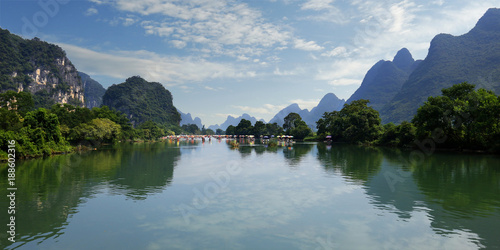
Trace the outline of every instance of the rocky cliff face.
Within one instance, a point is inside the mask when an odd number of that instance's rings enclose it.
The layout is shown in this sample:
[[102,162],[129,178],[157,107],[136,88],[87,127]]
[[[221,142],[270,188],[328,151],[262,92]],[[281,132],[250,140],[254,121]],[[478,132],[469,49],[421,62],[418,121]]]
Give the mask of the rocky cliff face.
[[[62,58],[56,58],[55,61],[56,68],[49,69],[44,65],[34,65],[34,71],[26,74],[32,79],[32,83],[26,86],[22,83],[18,83],[18,91],[27,91],[33,94],[43,90],[47,91],[56,103],[68,103],[80,106],[84,106],[85,101],[84,98],[84,89],[80,78],[75,68],[68,58],[64,57]],[[54,74],[54,70],[57,70],[58,74]],[[57,77],[57,75],[61,76]]]
[[57,103],[66,103],[79,106],[85,106],[84,93],[83,85],[75,67],[67,57],[64,51],[58,46],[41,41],[37,38],[29,40],[25,39],[13,34],[6,30],[0,29],[0,93],[9,90],[24,91],[29,92],[35,95],[42,93],[44,96],[48,96]]

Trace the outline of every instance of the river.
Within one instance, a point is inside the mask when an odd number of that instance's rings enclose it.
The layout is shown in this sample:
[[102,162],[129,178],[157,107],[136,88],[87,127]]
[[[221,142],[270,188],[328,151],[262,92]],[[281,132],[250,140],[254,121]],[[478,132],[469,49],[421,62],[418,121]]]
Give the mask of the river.
[[412,163],[412,151],[342,145],[327,146],[321,143],[297,143],[292,146],[271,148],[256,144],[244,144],[233,150],[225,141],[209,140],[115,145],[80,154],[59,155],[41,159],[17,161],[16,172],[15,243],[8,241],[9,208],[7,163],[1,163],[0,190],[0,208],[1,214],[0,247],[7,249],[458,249],[500,248],[500,157],[493,155],[463,154],[448,152],[433,152],[424,156],[418,164]]

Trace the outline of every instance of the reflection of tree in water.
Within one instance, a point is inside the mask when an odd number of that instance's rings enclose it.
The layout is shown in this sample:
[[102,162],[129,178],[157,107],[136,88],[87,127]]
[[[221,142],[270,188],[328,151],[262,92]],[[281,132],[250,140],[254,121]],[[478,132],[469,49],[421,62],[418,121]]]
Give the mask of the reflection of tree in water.
[[113,190],[123,193],[133,199],[146,199],[149,194],[159,192],[169,185],[173,177],[174,166],[180,154],[180,149],[175,147],[166,147],[161,143],[145,143],[141,144],[133,144],[131,149],[122,154],[122,165],[116,170],[115,174],[112,178]]
[[[166,147],[159,143],[155,145],[150,144],[138,145],[120,145],[113,149],[107,149],[80,154],[60,155],[46,158],[23,161],[18,161],[16,167],[16,185],[18,189],[16,193],[16,236],[17,242],[13,244],[7,240],[6,230],[0,232],[0,246],[18,247],[30,242],[41,242],[47,239],[56,237],[62,234],[69,217],[78,211],[77,207],[102,189],[98,186],[111,182],[115,185],[113,187],[131,197],[141,199],[149,194],[165,187],[172,179],[174,162],[180,154],[179,148]],[[5,198],[7,194],[7,168],[5,163],[0,166],[0,195]],[[9,216],[0,216],[0,222],[4,225],[9,223]],[[7,208],[9,204],[2,199],[2,206]],[[158,163],[157,167],[150,165]],[[115,182],[115,178],[122,178]],[[140,156],[141,152],[145,156]]]
[[301,159],[311,151],[314,145],[315,144],[301,144],[297,143],[290,147],[284,147],[283,150],[283,154],[289,166],[296,166],[300,163]]
[[453,153],[444,153],[438,152],[426,158],[423,164],[407,166],[400,159],[409,160],[411,151],[381,148],[384,157],[379,172],[363,184],[372,204],[379,209],[396,213],[400,218],[407,219],[411,217],[415,209],[425,207],[431,221],[431,226],[439,234],[450,234],[454,230],[464,230],[479,235],[480,239],[470,239],[479,246],[483,245],[487,248],[500,248],[500,240],[498,236],[500,221],[500,168],[500,158],[478,155],[468,155]]
[[[76,207],[94,194],[93,187],[105,181],[108,175],[120,162],[120,156],[110,150],[89,153],[53,156],[41,159],[36,159],[25,161],[19,161],[16,167],[16,185],[18,189],[16,193],[16,237],[17,241],[14,245],[22,245],[30,241],[40,242],[44,240],[61,234],[69,216],[75,212]],[[2,168],[0,180],[1,194],[5,198],[7,170]],[[1,238],[2,245],[5,246],[9,243],[5,234]],[[8,224],[6,216],[2,216],[0,222],[4,225]]]
[[383,156],[379,149],[375,148],[349,145],[335,144],[331,146],[321,143],[317,145],[318,151],[318,158],[327,172],[339,172],[350,180],[363,183],[367,181],[372,176],[376,174],[379,170],[382,162]]
[[465,228],[479,235],[482,239],[481,244],[488,248],[500,248],[500,238],[498,234],[500,227],[500,159],[497,157],[477,155],[458,155],[454,153],[441,153],[430,156],[421,167],[416,169],[413,174],[415,181],[426,197],[426,202],[431,209],[430,213],[434,219],[432,223],[433,228],[451,230],[458,228]]

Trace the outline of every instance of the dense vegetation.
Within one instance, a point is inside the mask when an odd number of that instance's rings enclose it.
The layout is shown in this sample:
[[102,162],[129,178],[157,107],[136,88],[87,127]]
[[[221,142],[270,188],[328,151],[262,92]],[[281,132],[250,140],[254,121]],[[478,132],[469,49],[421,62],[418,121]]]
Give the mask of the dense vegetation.
[[135,127],[147,121],[154,121],[155,123],[174,126],[179,126],[181,118],[179,113],[172,103],[172,94],[159,83],[147,81],[138,76],[128,78],[123,84],[113,85],[108,88],[103,97],[103,104],[111,108],[126,114]]
[[34,81],[28,74],[34,72],[36,66],[43,66],[43,68],[50,71],[50,76],[59,80],[59,83],[56,90],[65,90],[69,89],[69,85],[64,81],[57,68],[56,59],[66,57],[65,52],[59,46],[47,43],[36,38],[30,40],[24,39],[16,35],[10,33],[8,30],[0,29],[0,90],[4,91],[11,90],[17,90],[19,83],[25,88]]
[[37,103],[33,95],[28,92],[8,91],[0,95],[0,159],[5,159],[9,140],[16,140],[16,158],[26,158],[68,152],[83,148],[95,148],[104,143],[113,143],[126,140],[155,140],[166,135],[185,133],[179,126],[168,127],[164,124],[159,124],[150,120],[140,124],[137,128],[133,128],[129,119],[123,114],[106,106],[89,109],[67,104],[55,104],[47,108],[45,102],[41,107]]
[[228,126],[225,132],[226,135],[253,135],[259,137],[262,135],[278,135],[283,134],[283,128],[276,123],[269,123],[265,124],[265,123],[261,121],[257,121],[252,127],[250,120],[242,119],[236,127],[232,125]]
[[464,82],[442,90],[442,96],[430,97],[418,110],[411,123],[406,121],[399,125],[395,125],[391,123],[381,126],[379,113],[368,105],[368,100],[358,100],[344,106],[342,110],[324,114],[322,119],[317,122],[318,137],[324,138],[329,134],[334,142],[367,143],[379,145],[406,147],[417,147],[424,142],[430,144],[435,148],[466,149],[496,151],[500,150],[500,97],[493,92],[483,89],[474,90],[475,85]]

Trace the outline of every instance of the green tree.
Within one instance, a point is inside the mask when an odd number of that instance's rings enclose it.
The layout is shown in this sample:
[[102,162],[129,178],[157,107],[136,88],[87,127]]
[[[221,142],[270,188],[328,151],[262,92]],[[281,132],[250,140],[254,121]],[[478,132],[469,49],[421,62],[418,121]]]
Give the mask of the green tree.
[[201,132],[199,128],[196,124],[185,124],[183,125],[182,126],[182,130],[187,134],[197,135],[201,134]]
[[262,135],[266,134],[267,130],[266,128],[266,124],[265,123],[261,121],[257,121],[254,126],[253,128],[253,132],[252,132],[255,137],[260,137]]
[[427,101],[418,109],[413,121],[417,129],[417,134],[418,138],[430,138],[434,132],[440,130],[446,137],[446,141],[437,146],[444,147],[482,149],[498,147],[498,139],[500,139],[500,97],[495,95],[492,91],[481,89],[474,91],[475,86],[471,84],[464,82],[442,90],[442,96],[434,97],[429,97]]
[[288,114],[284,119],[283,129],[287,131],[287,133],[289,133],[289,129],[290,130],[296,127],[295,126],[296,121],[302,120],[302,119],[299,114],[292,112]]
[[294,126],[295,127],[290,130],[290,135],[294,136],[295,139],[297,139],[301,140],[308,136],[308,135],[312,134],[312,131],[303,120],[296,120]]
[[241,120],[237,126],[236,126],[235,130],[235,134],[238,135],[248,135],[252,133],[253,127],[250,121],[245,119],[241,119]]
[[108,141],[108,142],[115,141],[120,135],[121,131],[121,127],[117,124],[109,119],[105,118],[96,118],[87,123],[83,123],[74,128],[75,137],[74,139],[82,140],[99,141],[97,142]]
[[146,140],[155,140],[163,136],[165,136],[165,130],[161,128],[158,124],[153,121],[150,120],[143,123],[137,127],[137,130],[141,131],[141,136]]
[[28,112],[33,110],[34,108],[34,101],[32,96],[31,93],[27,92],[22,92],[16,93],[18,92],[10,90],[6,92],[1,94],[0,95],[0,107],[3,107],[12,110],[16,111],[22,115],[23,116]]
[[215,134],[218,135],[223,135],[224,133],[224,131],[222,129],[218,128],[217,130],[216,128]]
[[225,134],[228,135],[235,135],[236,133],[236,127],[232,125],[229,125],[226,129]]
[[63,138],[60,129],[58,118],[55,114],[50,114],[47,110],[43,108],[39,108],[38,110],[29,112],[26,115],[24,121],[24,126],[28,127],[32,134],[37,136],[42,136],[45,142],[52,142],[59,143],[63,142]]
[[280,126],[275,122],[276,123],[270,123],[266,124],[266,134],[271,135],[278,135],[283,134],[283,128]]
[[369,102],[368,100],[360,99],[345,105],[341,111],[334,111],[329,113],[325,113],[321,119],[317,122],[318,134],[325,134],[329,133],[332,137],[333,140],[354,143],[358,143],[371,142],[377,139],[381,133],[381,125],[380,127],[381,120],[377,111],[367,105]]

